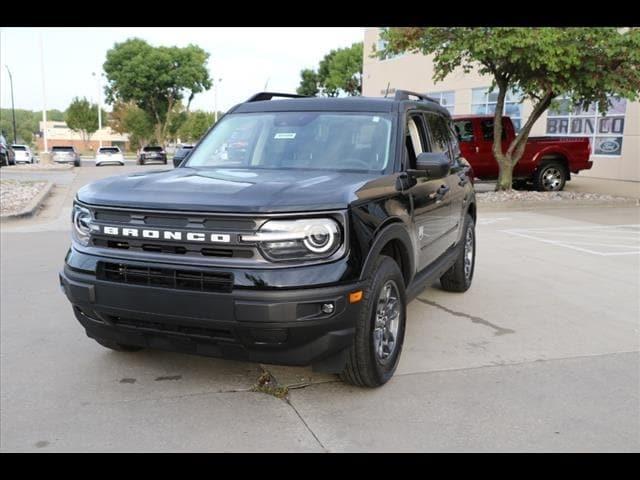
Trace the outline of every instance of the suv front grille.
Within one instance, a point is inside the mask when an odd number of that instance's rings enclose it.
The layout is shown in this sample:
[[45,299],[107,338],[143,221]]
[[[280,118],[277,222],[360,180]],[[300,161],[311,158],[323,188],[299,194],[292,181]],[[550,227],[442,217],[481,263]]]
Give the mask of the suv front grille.
[[230,293],[233,288],[233,274],[224,272],[196,271],[129,265],[120,263],[98,262],[97,279],[121,283],[185,290],[205,291],[214,292]]

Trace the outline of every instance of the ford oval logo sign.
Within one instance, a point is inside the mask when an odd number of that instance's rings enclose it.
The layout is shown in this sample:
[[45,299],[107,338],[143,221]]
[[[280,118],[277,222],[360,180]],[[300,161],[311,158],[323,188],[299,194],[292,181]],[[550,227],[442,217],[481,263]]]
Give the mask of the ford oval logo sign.
[[609,153],[616,152],[619,148],[619,144],[615,141],[605,141],[600,143],[599,148],[602,152]]

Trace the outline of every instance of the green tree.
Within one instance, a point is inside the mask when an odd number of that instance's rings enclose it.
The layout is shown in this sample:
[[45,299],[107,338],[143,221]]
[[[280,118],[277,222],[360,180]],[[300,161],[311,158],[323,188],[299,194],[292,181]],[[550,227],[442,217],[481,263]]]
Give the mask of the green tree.
[[175,47],[153,47],[143,40],[134,38],[117,44],[107,52],[107,59],[103,66],[108,82],[106,87],[107,101],[114,104],[116,101],[133,102],[153,120],[155,136],[158,142],[165,143],[176,104],[186,98],[188,109],[192,100],[197,93],[208,90],[212,85],[206,65],[209,54],[194,44],[183,48]]
[[315,95],[319,93],[324,96],[334,97],[343,94],[352,96],[361,95],[362,89],[363,43],[355,43],[350,47],[332,50],[320,61],[317,71],[309,69],[301,70],[301,82],[297,90],[298,94]]
[[178,136],[182,141],[195,142],[199,140],[208,130],[214,123],[214,112],[195,111],[193,112],[189,112],[186,121],[181,126],[178,132]]
[[[76,132],[80,132],[85,145],[90,139],[93,133],[97,132],[99,123],[98,118],[98,105],[90,103],[86,98],[81,98],[75,97],[65,112],[64,118],[69,128]],[[106,121],[107,115],[103,109],[102,116]]]
[[119,102],[114,105],[113,111],[110,117],[110,126],[115,132],[129,134],[130,145],[136,149],[154,141],[154,125],[152,120],[147,113],[132,102],[128,103]]
[[316,96],[319,92],[319,81],[318,74],[314,70],[310,69],[304,69],[300,72],[301,78],[300,86],[299,86],[296,91],[299,95]]
[[[417,52],[434,57],[434,81],[440,81],[456,70],[468,73],[475,68],[481,74],[493,77],[492,88],[498,91],[494,122],[493,153],[499,165],[500,173],[496,190],[511,190],[513,169],[522,155],[533,124],[552,103],[555,97],[566,94],[573,105],[585,107],[595,102],[604,113],[609,107],[608,96],[614,96],[635,100],[640,94],[640,28],[522,28],[500,27],[474,28],[453,27],[443,28],[394,27],[385,30],[381,37],[388,42],[385,49],[375,53],[382,58],[389,53]],[[506,95],[511,88],[533,102],[533,111],[513,141],[503,150],[501,141],[503,109]]]

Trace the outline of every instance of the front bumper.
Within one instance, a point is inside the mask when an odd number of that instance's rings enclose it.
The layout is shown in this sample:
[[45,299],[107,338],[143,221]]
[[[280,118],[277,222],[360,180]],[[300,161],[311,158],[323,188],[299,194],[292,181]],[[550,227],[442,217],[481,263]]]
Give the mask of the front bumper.
[[[85,329],[88,337],[111,340],[123,344],[245,361],[298,366],[313,365],[315,369],[328,372],[341,372],[355,332],[355,320],[363,303],[349,304],[348,293],[361,288],[360,283],[318,288],[261,290],[235,287],[230,293],[207,292],[128,284],[102,280],[91,273],[79,272],[66,265],[59,276],[61,287],[71,303],[76,317]],[[322,313],[321,305],[332,302],[335,310],[330,314]]]

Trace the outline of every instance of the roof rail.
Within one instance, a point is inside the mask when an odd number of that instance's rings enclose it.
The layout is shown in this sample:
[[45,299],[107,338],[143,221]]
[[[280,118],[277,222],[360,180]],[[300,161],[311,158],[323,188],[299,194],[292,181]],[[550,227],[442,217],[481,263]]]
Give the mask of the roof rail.
[[426,95],[406,90],[396,90],[394,99],[397,101],[404,100],[408,100],[411,95],[425,101],[429,101],[439,103],[438,101]]
[[253,102],[266,100],[270,100],[274,97],[291,98],[310,98],[310,96],[287,93],[267,92],[261,92],[256,94],[249,98],[246,102]]

